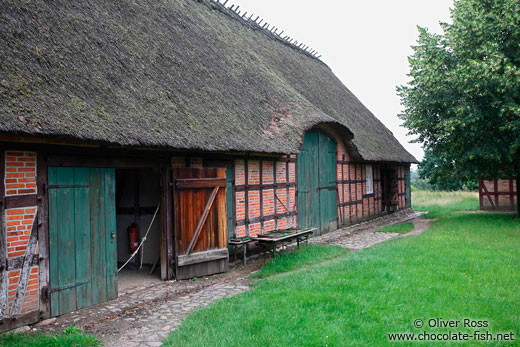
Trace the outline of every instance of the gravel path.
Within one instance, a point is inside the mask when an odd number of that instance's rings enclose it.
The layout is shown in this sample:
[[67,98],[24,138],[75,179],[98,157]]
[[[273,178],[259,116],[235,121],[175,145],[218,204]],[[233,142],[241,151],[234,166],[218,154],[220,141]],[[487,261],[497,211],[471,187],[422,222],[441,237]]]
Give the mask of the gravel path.
[[[190,281],[167,281],[129,289],[119,294],[119,298],[105,303],[65,315],[44,323],[37,329],[45,331],[60,331],[71,323],[79,326],[86,332],[95,335],[101,339],[105,346],[161,346],[163,339],[181,324],[183,318],[192,312],[222,298],[239,294],[250,289],[249,282],[249,274],[259,269],[263,262],[261,256],[249,261],[247,267],[236,266],[228,273]],[[345,228],[311,239],[309,243],[320,244],[332,244],[355,250],[366,248],[393,238],[419,234],[428,228],[429,220],[418,218],[418,213],[399,214],[383,217],[358,225]],[[415,226],[414,230],[407,234],[385,233],[373,231],[379,227],[410,220]]]

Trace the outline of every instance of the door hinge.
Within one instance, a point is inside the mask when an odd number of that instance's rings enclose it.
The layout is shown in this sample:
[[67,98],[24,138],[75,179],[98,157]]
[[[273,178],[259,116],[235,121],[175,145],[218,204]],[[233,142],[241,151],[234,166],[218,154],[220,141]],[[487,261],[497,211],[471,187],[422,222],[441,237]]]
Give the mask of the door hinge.
[[73,288],[90,283],[87,281],[83,281],[85,282],[78,282],[63,286],[50,289],[50,294],[64,290]]

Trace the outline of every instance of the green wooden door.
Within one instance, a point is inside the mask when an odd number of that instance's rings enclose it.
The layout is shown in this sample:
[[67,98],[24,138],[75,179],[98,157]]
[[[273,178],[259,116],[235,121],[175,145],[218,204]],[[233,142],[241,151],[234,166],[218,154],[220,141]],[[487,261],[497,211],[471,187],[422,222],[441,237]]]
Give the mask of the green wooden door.
[[51,315],[55,316],[100,303],[117,297],[117,271],[115,193],[115,169],[66,168],[50,167],[48,171],[50,271]]
[[321,133],[315,132],[305,133],[303,146],[301,152],[298,156],[298,222],[300,227],[316,227],[320,229],[320,234],[337,229],[336,173],[335,154],[335,145],[331,138]]

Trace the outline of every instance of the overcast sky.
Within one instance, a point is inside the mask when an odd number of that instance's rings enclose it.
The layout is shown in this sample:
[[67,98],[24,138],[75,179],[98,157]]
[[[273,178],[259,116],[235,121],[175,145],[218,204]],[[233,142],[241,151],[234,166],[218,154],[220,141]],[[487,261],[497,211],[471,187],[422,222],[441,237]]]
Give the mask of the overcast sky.
[[407,130],[399,125],[403,122],[396,116],[401,110],[400,100],[396,93],[396,86],[407,82],[408,64],[407,57],[412,54],[411,46],[415,44],[418,36],[417,25],[429,28],[433,32],[441,33],[439,22],[449,22],[450,9],[453,5],[453,0],[366,0],[362,1],[334,0],[311,1],[307,0],[230,0],[226,6],[233,4],[240,5],[239,10],[258,15],[270,24],[275,26],[294,38],[315,49],[322,55],[322,59],[354,94],[387,126],[406,149],[421,161],[423,154],[420,144],[410,144],[411,137],[406,135]]

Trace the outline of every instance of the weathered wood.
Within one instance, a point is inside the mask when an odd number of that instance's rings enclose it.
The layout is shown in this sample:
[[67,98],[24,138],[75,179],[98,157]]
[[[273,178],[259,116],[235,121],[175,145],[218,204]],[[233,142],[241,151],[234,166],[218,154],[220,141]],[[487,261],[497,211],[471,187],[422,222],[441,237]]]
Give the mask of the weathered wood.
[[198,189],[218,187],[223,188],[225,187],[227,182],[225,178],[203,178],[199,179],[180,179],[176,180],[176,189]]
[[161,247],[161,278],[164,280],[173,279],[174,275],[173,263],[174,261],[174,249],[175,247],[173,237],[173,220],[172,215],[173,209],[172,205],[173,191],[173,184],[171,184],[171,170],[167,167],[163,167],[161,170],[161,194],[162,198],[161,209],[161,218],[162,222],[161,237],[162,242]]
[[34,311],[23,315],[19,316],[2,319],[0,319],[0,333],[2,333],[16,328],[22,326],[34,323],[40,320],[40,311]]
[[[115,170],[110,168],[63,168],[49,167],[49,184],[62,187],[49,190],[49,218],[50,286],[45,289],[50,293],[51,316],[59,315],[111,299],[117,297],[116,250],[115,192]],[[67,184],[76,188],[66,188]],[[64,290],[55,291],[56,287]]]
[[221,248],[217,249],[199,252],[191,254],[182,255],[177,258],[178,264],[179,267],[190,265],[221,259],[229,257],[229,252],[227,248]]
[[[176,279],[208,275],[226,269],[228,260],[210,260],[206,263],[179,266],[179,257],[188,255],[192,255],[218,248],[225,248],[227,244],[227,224],[226,195],[226,187],[223,188],[216,186],[210,192],[208,188],[174,190],[174,205],[175,211],[174,215],[176,252]],[[180,168],[173,170],[174,183],[181,179],[197,179],[217,178],[226,180],[226,168],[210,168],[196,169]]]
[[[4,264],[6,264],[5,269],[7,271],[9,271],[22,268],[25,258],[23,257],[17,257],[13,258],[7,258]],[[33,254],[31,258],[29,260],[30,266],[34,266],[39,264],[39,259],[41,256],[41,254]]]
[[[5,194],[4,180],[5,164],[5,149],[0,146],[0,321],[8,316],[8,288],[7,265],[7,257],[6,232],[3,224],[5,216],[5,200],[4,202]],[[0,325],[0,331],[2,331],[2,325]]]
[[[247,189],[244,194],[245,202],[245,231],[246,236],[250,236],[249,229],[249,223],[250,225],[249,218],[249,192]],[[244,170],[245,178],[244,176],[245,186],[249,185],[249,177],[248,172],[249,166],[248,159],[244,160]]]
[[[259,191],[260,205],[260,217],[263,218],[264,216],[264,189],[260,187]],[[259,178],[260,186],[263,186],[263,160],[259,160]],[[261,220],[260,225],[260,233],[262,234],[265,232],[264,227],[264,222],[265,221]]]
[[[226,190],[222,189],[218,191],[216,199],[216,204],[215,217],[217,225],[217,239],[215,243],[220,249],[227,247],[228,236],[227,227],[228,220],[227,215],[227,211]],[[219,216],[225,216],[220,218]]]
[[37,204],[37,194],[31,194],[29,195],[25,195],[9,196],[5,197],[5,209],[19,208],[23,207],[32,206],[36,206]]
[[[40,302],[41,319],[50,318],[50,296],[46,294],[50,286],[49,277],[50,272],[49,261],[49,241],[48,218],[48,191],[47,187],[48,177],[48,170],[46,154],[40,150],[37,154],[37,182],[38,198],[37,204],[38,236],[38,255],[34,255],[34,257],[39,256],[38,262],[39,270]],[[36,265],[33,260],[33,265]]]
[[207,202],[202,216],[198,223],[197,227],[195,230],[193,237],[190,242],[186,253],[189,255],[191,252],[195,243],[196,243],[198,239],[203,226],[205,224],[211,208],[218,192],[220,187],[216,186],[213,190]]
[[13,316],[19,315],[21,313],[26,291],[30,273],[30,268],[37,244],[37,230],[36,215],[32,225],[31,232],[24,257],[23,265],[21,269],[15,299],[11,309],[10,315]]

